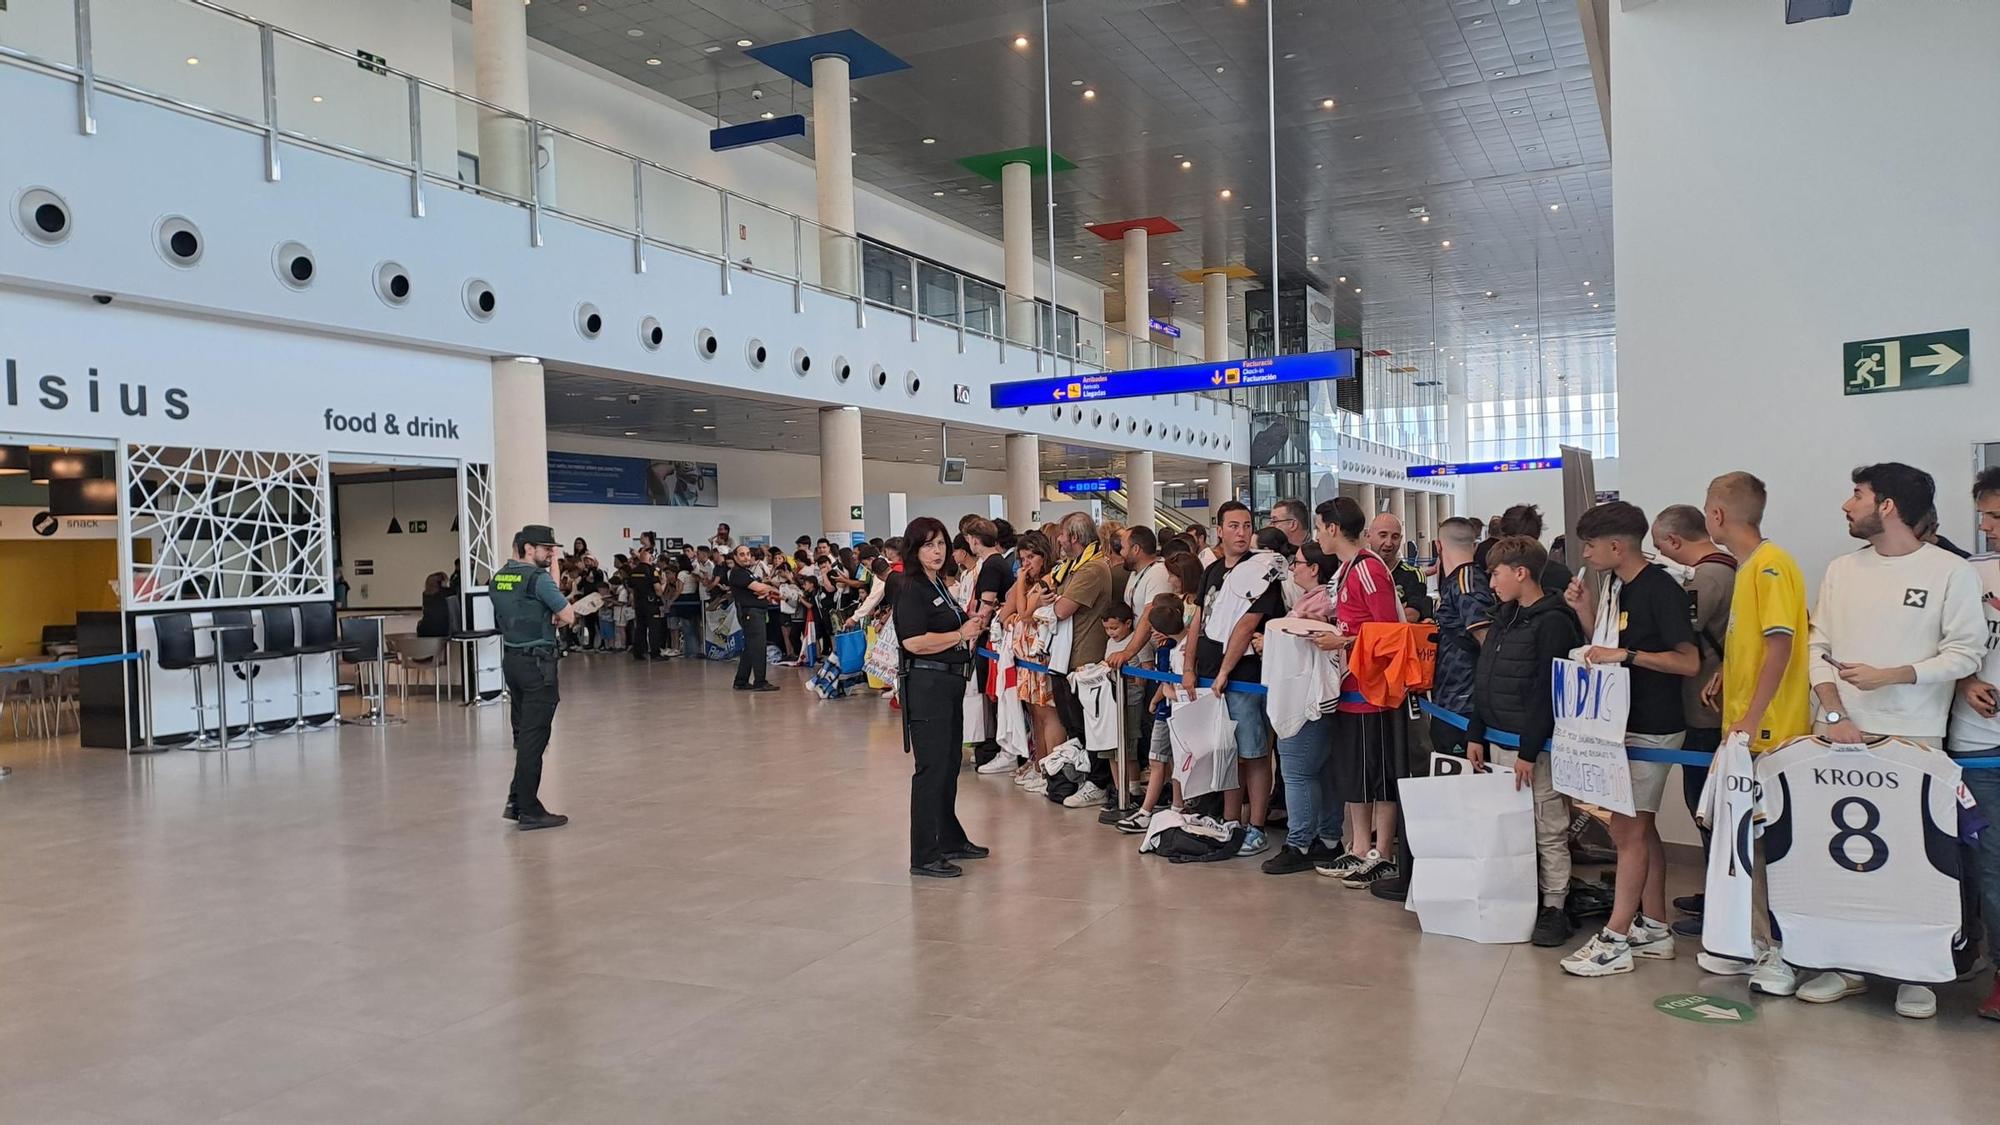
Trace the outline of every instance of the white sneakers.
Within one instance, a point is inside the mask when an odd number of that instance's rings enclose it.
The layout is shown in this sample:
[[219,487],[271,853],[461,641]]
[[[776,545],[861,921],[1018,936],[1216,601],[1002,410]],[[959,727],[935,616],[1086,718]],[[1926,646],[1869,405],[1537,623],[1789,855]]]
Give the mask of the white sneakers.
[[1937,1002],[1935,993],[1930,987],[1914,984],[1901,984],[1898,988],[1894,1011],[1900,1016],[1915,1019],[1929,1019],[1937,1014]]
[[985,763],[976,767],[976,773],[983,775],[990,775],[1013,772],[1017,767],[1018,759],[1008,754],[997,754]]
[[1857,974],[1830,971],[1821,973],[1796,989],[1797,999],[1812,1003],[1831,1003],[1852,995],[1865,993],[1868,987],[1864,978]]
[[1780,997],[1793,996],[1799,987],[1796,971],[1784,960],[1780,946],[1771,946],[1761,953],[1756,963],[1748,987],[1751,992]]
[[1596,933],[1581,947],[1563,959],[1559,964],[1564,972],[1581,977],[1598,977],[1632,972],[1634,968],[1632,947],[1626,939],[1605,928]]
[[1065,808],[1075,809],[1100,806],[1103,802],[1106,794],[1102,788],[1092,781],[1085,780],[1074,793],[1063,799],[1062,803]]
[[1632,956],[1650,959],[1675,959],[1677,955],[1674,938],[1671,929],[1665,924],[1638,913],[1635,917],[1627,940]]
[[1754,974],[1758,968],[1758,962],[1741,960],[1716,954],[1704,950],[1697,954],[1697,963],[1706,974],[1721,976],[1745,976]]

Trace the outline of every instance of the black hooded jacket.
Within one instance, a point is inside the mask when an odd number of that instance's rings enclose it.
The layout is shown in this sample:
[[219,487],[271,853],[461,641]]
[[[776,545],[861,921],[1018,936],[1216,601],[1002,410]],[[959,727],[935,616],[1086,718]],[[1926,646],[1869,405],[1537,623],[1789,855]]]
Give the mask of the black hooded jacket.
[[1551,698],[1551,660],[1567,656],[1586,640],[1582,627],[1559,593],[1549,592],[1528,608],[1505,602],[1497,607],[1475,668],[1470,719],[1471,736],[1478,739],[1487,727],[1520,735],[1520,757],[1533,762],[1554,731],[1554,716]]

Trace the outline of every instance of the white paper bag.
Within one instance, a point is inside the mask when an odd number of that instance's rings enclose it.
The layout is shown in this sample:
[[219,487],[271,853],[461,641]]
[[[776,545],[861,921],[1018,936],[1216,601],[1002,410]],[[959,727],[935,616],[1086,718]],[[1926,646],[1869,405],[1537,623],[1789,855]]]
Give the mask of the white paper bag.
[[1520,943],[1531,938],[1539,903],[1532,790],[1517,787],[1511,771],[1402,779],[1399,788],[1408,840],[1415,859],[1405,907],[1418,913],[1423,932],[1460,937],[1483,943]]
[[1236,725],[1229,716],[1224,700],[1211,692],[1203,692],[1192,702],[1175,702],[1168,721],[1175,779],[1181,786],[1184,799],[1236,788],[1239,784],[1234,734]]
[[962,740],[966,743],[982,742],[990,736],[986,721],[987,717],[986,700],[980,689],[980,677],[976,674],[968,683],[962,704],[963,724]]

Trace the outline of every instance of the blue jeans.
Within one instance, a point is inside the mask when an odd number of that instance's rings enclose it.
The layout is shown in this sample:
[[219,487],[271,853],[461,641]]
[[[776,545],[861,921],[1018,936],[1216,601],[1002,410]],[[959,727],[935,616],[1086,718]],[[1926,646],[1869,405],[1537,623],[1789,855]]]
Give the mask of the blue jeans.
[[1980,910],[1990,949],[2000,941],[2000,769],[1981,768],[1963,770],[1962,782],[1993,825],[1981,833],[1976,843],[1966,846],[1969,875],[1976,883]]
[[1265,696],[1229,690],[1223,696],[1228,714],[1235,725],[1235,742],[1239,761],[1260,759],[1268,755],[1271,732],[1265,708]]
[[1331,715],[1324,715],[1310,721],[1292,736],[1277,740],[1277,750],[1287,803],[1287,845],[1302,851],[1308,849],[1316,839],[1339,842],[1344,824],[1344,806],[1335,799],[1328,775],[1333,719]]

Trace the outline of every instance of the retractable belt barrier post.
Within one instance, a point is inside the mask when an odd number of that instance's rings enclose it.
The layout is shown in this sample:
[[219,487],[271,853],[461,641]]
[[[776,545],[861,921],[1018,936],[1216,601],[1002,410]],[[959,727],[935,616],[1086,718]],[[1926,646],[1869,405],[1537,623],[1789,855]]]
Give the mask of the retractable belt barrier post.
[[[1714,756],[1711,752],[1627,746],[1626,751],[1629,760],[1708,767]],[[1419,699],[1423,712],[1463,730],[1469,730],[1469,719],[1436,705],[1425,699]],[[1171,684],[1184,683],[1181,677],[1152,670],[1126,667],[1120,670],[1125,677]],[[1518,749],[1520,742],[1517,735],[1488,727],[1483,740],[1502,747]],[[1954,758],[1961,769],[2000,768],[2000,755],[1986,757]],[[1256,695],[1267,694],[1263,684],[1230,682],[1225,689],[1229,692]],[[1017,666],[1028,671],[1058,675],[1050,667],[1016,659]],[[1341,694],[1340,703],[1367,702],[1361,694],[1349,692]],[[996,653],[982,647],[979,654],[997,660]],[[1213,680],[1197,679],[1198,687],[1210,687]]]

